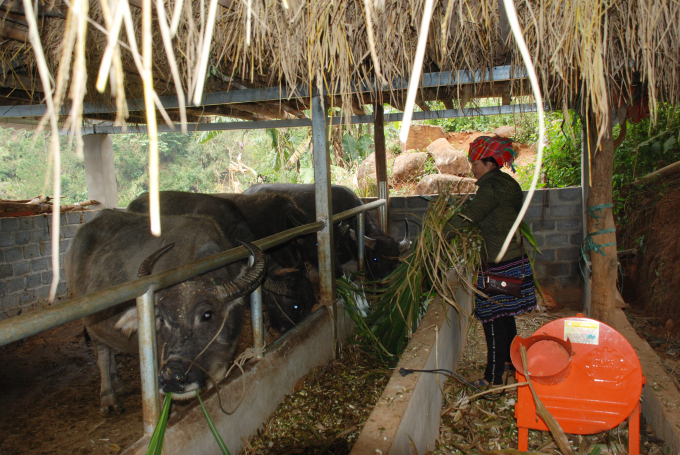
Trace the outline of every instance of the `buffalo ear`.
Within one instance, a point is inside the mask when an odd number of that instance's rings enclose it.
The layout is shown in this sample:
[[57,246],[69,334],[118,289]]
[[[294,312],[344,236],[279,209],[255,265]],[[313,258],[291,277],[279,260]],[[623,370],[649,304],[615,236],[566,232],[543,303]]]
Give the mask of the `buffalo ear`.
[[123,313],[120,318],[116,323],[114,327],[115,329],[119,330],[129,338],[132,334],[138,330],[138,322],[137,309],[134,305]]
[[376,245],[377,241],[377,239],[374,239],[367,236],[364,236],[364,240],[365,246],[367,249],[374,249]]

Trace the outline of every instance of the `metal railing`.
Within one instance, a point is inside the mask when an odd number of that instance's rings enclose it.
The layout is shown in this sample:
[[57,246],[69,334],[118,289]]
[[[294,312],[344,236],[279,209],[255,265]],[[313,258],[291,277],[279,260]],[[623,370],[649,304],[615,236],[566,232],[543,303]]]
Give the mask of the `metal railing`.
[[[139,327],[138,332],[140,355],[140,372],[142,379],[142,391],[144,431],[149,434],[153,432],[160,410],[158,391],[157,355],[155,325],[154,292],[181,282],[196,276],[249,257],[251,253],[242,246],[209,257],[66,301],[53,306],[0,321],[0,347],[8,344],[90,315],[127,301],[135,299],[137,304]],[[385,199],[381,199],[337,214],[332,217],[333,224],[357,215],[357,228],[358,258],[359,267],[363,268],[364,250],[364,212],[387,204]],[[253,242],[259,249],[266,250],[300,236],[317,232],[324,228],[322,220],[290,229]],[[255,348],[264,348],[264,335],[261,287],[251,294],[251,315]]]

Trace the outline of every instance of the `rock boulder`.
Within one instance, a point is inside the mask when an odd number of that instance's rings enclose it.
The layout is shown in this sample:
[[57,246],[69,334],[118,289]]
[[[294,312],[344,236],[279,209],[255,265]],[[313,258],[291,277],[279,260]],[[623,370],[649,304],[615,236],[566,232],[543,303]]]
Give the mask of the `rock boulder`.
[[414,179],[422,174],[424,170],[425,164],[429,157],[429,154],[424,152],[415,152],[409,153],[407,152],[397,157],[394,163],[392,180],[396,182],[405,182]]
[[470,178],[465,178],[453,175],[445,174],[431,174],[424,177],[416,186],[414,194],[418,195],[439,194],[440,188],[450,184],[453,193],[471,193],[476,191],[475,180]]
[[433,142],[438,139],[447,137],[446,136],[445,132],[441,126],[425,125],[411,125],[411,126],[405,148],[405,150],[424,150]]
[[520,132],[515,126],[511,125],[505,125],[507,126],[502,126],[495,129],[494,132],[497,135],[501,137],[508,138],[514,138],[517,133]]
[[[375,160],[375,152],[373,152],[357,167],[357,181],[358,187],[364,190],[369,187],[374,187],[377,183]],[[387,165],[388,169],[395,159],[394,155],[387,153]]]
[[435,141],[427,147],[427,151],[432,155],[435,160],[435,165],[442,174],[449,174],[463,176],[468,176],[471,171],[471,168],[466,153],[460,150],[455,149],[446,139],[442,138]]

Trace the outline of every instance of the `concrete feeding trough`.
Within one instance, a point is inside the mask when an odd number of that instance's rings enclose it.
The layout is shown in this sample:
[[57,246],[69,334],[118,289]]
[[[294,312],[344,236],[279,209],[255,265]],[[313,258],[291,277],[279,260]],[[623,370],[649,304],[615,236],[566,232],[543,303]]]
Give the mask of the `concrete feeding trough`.
[[[334,359],[333,318],[329,307],[320,307],[293,330],[287,333],[268,347],[263,359],[245,364],[243,376],[238,372],[223,380],[219,385],[222,407],[233,414],[227,415],[221,411],[215,388],[201,396],[217,430],[232,453],[240,453],[244,440],[254,435],[285,397],[292,393],[296,382],[314,367],[326,364]],[[164,446],[166,454],[204,454],[221,453],[208,426],[199,403],[195,401],[170,418],[165,435]],[[338,339],[344,341],[354,328],[354,323],[345,312],[341,304],[336,304]],[[151,438],[146,435],[122,453],[126,455],[145,454]]]
[[[443,401],[441,387],[447,379],[445,375],[417,372],[404,376],[399,373],[401,368],[416,370],[444,369],[455,371],[459,358],[465,347],[469,317],[473,308],[474,296],[458,285],[455,295],[457,303],[463,309],[462,314],[450,305],[443,306],[439,296],[431,303],[419,326],[418,331],[413,335],[381,397],[372,412],[350,454],[376,454],[411,455],[414,447],[421,454],[433,449],[439,436],[440,416]],[[449,276],[449,283],[457,283],[457,277]]]
[[[442,368],[454,370],[459,355],[464,348],[468,321],[467,315],[460,316],[452,306],[443,307],[439,298],[431,304],[420,325],[421,329],[412,338],[381,398],[372,413],[351,453],[376,453],[374,445],[385,448],[384,453],[409,453],[409,438],[413,439],[422,454],[426,448],[432,448],[438,435],[442,394],[436,382],[446,380],[435,374],[416,373],[403,377],[398,374],[399,368],[424,369]],[[333,360],[333,318],[328,308],[323,307],[318,309],[297,327],[269,346],[263,359],[245,365],[243,374],[234,374],[220,383],[222,407],[233,414],[227,416],[221,411],[215,388],[205,393],[202,398],[215,426],[232,453],[239,453],[246,441],[258,431],[286,396],[291,394],[297,381],[316,366],[324,365]],[[194,402],[170,418],[165,436],[164,446],[167,453],[196,454],[221,453],[198,404]],[[341,304],[337,304],[338,340],[344,340],[353,332],[354,324]],[[146,454],[150,437],[146,435],[125,451],[125,455]],[[468,312],[472,309],[472,296],[459,288],[456,294],[457,302]],[[390,429],[387,433],[380,431],[381,426]]]

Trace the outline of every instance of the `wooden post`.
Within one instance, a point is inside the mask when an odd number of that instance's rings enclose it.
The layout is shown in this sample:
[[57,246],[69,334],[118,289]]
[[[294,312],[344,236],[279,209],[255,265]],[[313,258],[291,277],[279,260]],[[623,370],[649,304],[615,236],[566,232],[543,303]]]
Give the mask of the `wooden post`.
[[[374,134],[375,160],[376,176],[378,192],[378,198],[384,195],[380,194],[381,183],[386,190],[384,196],[387,200],[389,193],[389,187],[387,171],[386,148],[384,130],[384,109],[382,99],[382,93],[378,92],[378,97],[374,106]],[[378,210],[380,227],[387,233],[389,228],[387,218],[388,218],[387,204],[384,210]]]
[[[607,132],[601,140],[599,148],[595,149],[598,134],[595,116],[591,109],[587,115],[590,154],[591,176],[590,187],[587,200],[588,214],[588,233],[592,235],[600,230],[615,229],[612,207],[613,199],[613,186],[612,177],[613,173],[614,147],[611,123],[607,120]],[[615,232],[591,236],[593,241],[598,245],[613,244],[609,246],[600,247],[605,256],[596,251],[591,251],[592,271],[591,298],[591,317],[613,326],[617,275],[617,259],[616,236]],[[602,205],[606,206],[599,209],[594,208]]]

